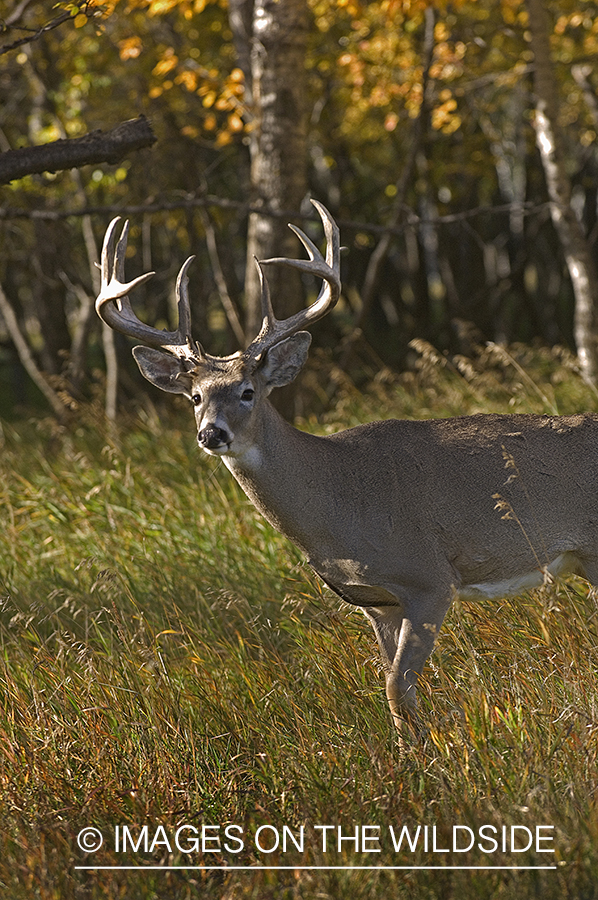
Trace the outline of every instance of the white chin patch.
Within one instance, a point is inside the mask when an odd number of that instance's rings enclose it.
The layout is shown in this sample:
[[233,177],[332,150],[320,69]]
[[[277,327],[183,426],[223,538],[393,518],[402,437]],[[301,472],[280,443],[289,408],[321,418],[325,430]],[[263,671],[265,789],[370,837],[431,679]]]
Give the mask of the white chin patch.
[[224,444],[216,448],[208,448],[204,446],[200,446],[202,450],[209,455],[214,456],[222,456],[226,454],[230,449],[228,444]]

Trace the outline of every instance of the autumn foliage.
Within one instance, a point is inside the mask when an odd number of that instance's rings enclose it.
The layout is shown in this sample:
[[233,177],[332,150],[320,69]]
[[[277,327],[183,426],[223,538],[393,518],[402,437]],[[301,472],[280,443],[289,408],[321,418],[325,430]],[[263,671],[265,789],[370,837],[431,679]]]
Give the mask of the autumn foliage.
[[[343,224],[343,241],[351,248],[344,261],[344,301],[325,341],[339,341],[359,320],[368,346],[394,366],[407,364],[409,340],[422,336],[450,353],[463,349],[463,323],[471,323],[481,339],[559,342],[573,347],[573,295],[558,238],[548,216],[546,183],[534,136],[533,58],[525,0],[300,0],[309,20],[304,70],[308,111],[307,192],[325,202]],[[3,21],[0,134],[2,150],[80,135],[144,114],[158,137],[156,146],[113,166],[90,166],[75,179],[68,171],[24,178],[3,190],[4,255],[0,279],[25,331],[44,333],[38,288],[31,284],[31,259],[38,276],[51,283],[63,332],[56,346],[44,338],[36,350],[43,368],[58,374],[68,356],[82,291],[94,294],[80,217],[67,219],[65,214],[91,208],[96,243],[114,210],[148,210],[133,213],[133,235],[143,235],[132,269],[149,262],[160,274],[149,293],[139,298],[155,321],[169,321],[168,280],[188,251],[198,254],[193,287],[199,323],[211,331],[216,346],[234,348],[235,341],[221,311],[212,257],[206,248],[206,229],[212,229],[229,296],[243,322],[247,204],[254,201],[248,152],[262,115],[246,57],[259,50],[259,14],[277,9],[270,0],[230,4],[222,0],[80,0],[55,6],[56,17],[68,13],[67,21],[42,32],[52,17],[46,3],[31,3],[16,22],[10,19],[18,4],[0,3]],[[598,5],[592,0],[557,0],[550,4],[550,47],[559,89],[559,116],[575,208],[595,254],[597,104],[591,63],[598,48]],[[385,226],[393,228],[365,316],[360,317],[364,279]],[[43,257],[31,215],[55,217],[53,265]],[[243,49],[231,17],[238,6],[254,18]]]

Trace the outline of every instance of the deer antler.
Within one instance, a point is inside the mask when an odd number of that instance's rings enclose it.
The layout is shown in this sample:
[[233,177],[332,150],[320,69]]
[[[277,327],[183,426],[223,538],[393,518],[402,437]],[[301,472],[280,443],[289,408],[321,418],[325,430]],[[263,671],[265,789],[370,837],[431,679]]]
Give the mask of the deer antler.
[[[341,286],[340,275],[340,242],[339,229],[329,212],[321,203],[312,199],[311,201],[321,217],[327,242],[326,259],[306,234],[300,229],[291,224],[289,226],[304,245],[309,255],[309,259],[273,258],[256,262],[259,270],[261,288],[262,326],[258,335],[245,351],[246,355],[259,358],[271,347],[313,323],[322,317],[335,306],[339,298]],[[308,308],[297,313],[284,320],[277,320],[274,315],[267,281],[261,267],[272,264],[281,264],[301,270],[322,278],[324,282],[317,299]]]
[[95,304],[98,315],[112,328],[126,335],[137,339],[150,346],[167,351],[181,358],[200,358],[203,352],[200,346],[193,341],[191,335],[191,317],[188,293],[188,279],[187,270],[194,257],[189,257],[181,268],[177,280],[176,289],[179,323],[176,331],[169,331],[153,328],[140,321],[134,313],[127,295],[135,287],[149,280],[156,273],[150,272],[142,275],[129,282],[125,282],[125,261],[128,233],[128,221],[124,224],[120,238],[116,244],[116,227],[121,217],[116,217],[111,222],[106,232],[103,245],[101,261],[101,289]]
[[[261,289],[262,328],[243,355],[258,361],[269,348],[308,326],[326,314],[337,303],[340,293],[340,247],[339,230],[331,215],[321,203],[311,200],[322,220],[327,242],[325,258],[306,234],[294,225],[289,225],[306,248],[309,259],[273,258],[256,262],[259,270]],[[180,358],[200,360],[207,357],[201,345],[192,339],[187,270],[194,257],[187,258],[178,275],[176,289],[179,322],[177,330],[169,331],[153,328],[140,321],[133,311],[128,296],[130,291],[149,280],[155,273],[142,274],[129,283],[125,282],[125,262],[128,234],[128,221],[124,225],[119,239],[116,243],[116,229],[121,217],[115,217],[110,224],[104,239],[101,262],[101,289],[95,304],[98,315],[112,328],[149,346],[169,352]],[[317,299],[307,308],[283,320],[277,320],[274,315],[267,281],[263,272],[263,265],[283,264],[322,278],[324,282]]]

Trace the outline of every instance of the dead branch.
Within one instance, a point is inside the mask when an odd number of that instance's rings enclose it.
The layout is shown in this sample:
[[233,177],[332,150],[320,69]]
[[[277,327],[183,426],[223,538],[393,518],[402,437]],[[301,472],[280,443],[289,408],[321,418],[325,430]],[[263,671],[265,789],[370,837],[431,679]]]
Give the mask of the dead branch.
[[107,132],[96,130],[79,138],[63,139],[46,144],[14,150],[10,150],[0,154],[0,184],[4,184],[29,174],[75,168],[91,164],[106,163],[115,164],[132,152],[152,145],[156,140],[149,122],[145,116],[141,116],[120,124]]

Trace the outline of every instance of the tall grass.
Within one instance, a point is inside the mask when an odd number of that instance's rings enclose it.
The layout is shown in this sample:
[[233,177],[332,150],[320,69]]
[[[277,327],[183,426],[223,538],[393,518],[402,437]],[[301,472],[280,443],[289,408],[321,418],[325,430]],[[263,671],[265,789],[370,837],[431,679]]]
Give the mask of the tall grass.
[[[401,751],[388,714],[376,646],[363,616],[323,588],[296,551],[259,517],[223,467],[199,454],[188,409],[127,422],[116,436],[87,408],[72,431],[42,420],[4,429],[1,465],[0,598],[0,885],[7,897],[324,898],[587,898],[598,896],[598,710],[596,604],[587,584],[577,579],[501,603],[454,604],[422,679],[422,714],[429,726],[424,742]],[[510,358],[496,348],[475,361],[447,362],[422,345],[419,373],[399,380],[383,372],[359,393],[338,372],[335,409],[303,426],[324,432],[380,416],[440,416],[482,411],[570,412],[596,409],[596,397],[580,380],[567,357],[517,348]],[[498,852],[440,853],[393,849],[388,826],[399,830],[436,826],[437,848],[449,847],[452,826],[553,826],[555,854]],[[115,852],[114,827],[172,836],[181,825],[239,825],[247,839],[241,852],[186,854],[158,840],[151,852]],[[380,826],[380,853],[336,849],[336,832],[330,831],[325,854],[318,825],[341,826],[343,836],[353,835],[357,826]],[[264,824],[264,846],[286,825],[295,836],[305,827],[305,848],[259,852],[250,838]],[[106,841],[96,854],[82,852],[76,837],[85,826],[98,827]],[[77,865],[193,865],[205,868],[83,871]],[[445,867],[554,864],[556,870],[454,869]],[[295,867],[282,870],[212,871],[206,866],[223,864]],[[301,866],[376,866],[376,869],[302,869]],[[384,867],[441,865],[443,870]],[[317,393],[318,371],[306,380]]]

